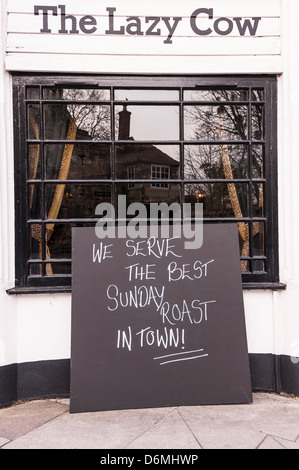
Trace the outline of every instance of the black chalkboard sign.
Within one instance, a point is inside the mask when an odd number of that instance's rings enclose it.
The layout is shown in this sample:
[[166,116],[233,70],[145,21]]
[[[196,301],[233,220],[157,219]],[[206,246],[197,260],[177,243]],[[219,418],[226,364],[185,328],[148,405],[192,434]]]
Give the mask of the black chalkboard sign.
[[73,228],[72,334],[71,339],[71,383],[70,408],[72,412],[187,405],[249,403],[252,399],[241,281],[238,234],[236,224],[203,224],[203,246],[199,249],[185,249],[183,238],[115,239],[100,239],[96,237],[94,228]]

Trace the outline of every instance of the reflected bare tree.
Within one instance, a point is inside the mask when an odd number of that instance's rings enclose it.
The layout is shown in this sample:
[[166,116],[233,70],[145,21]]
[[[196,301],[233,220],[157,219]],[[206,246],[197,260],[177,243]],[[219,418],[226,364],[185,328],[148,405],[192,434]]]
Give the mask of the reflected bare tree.
[[[205,100],[213,103],[185,106],[185,138],[191,141],[201,141],[200,144],[185,146],[185,177],[194,180],[243,179],[249,177],[248,154],[248,147],[241,142],[248,140],[248,105],[237,102],[248,100],[248,91],[212,90],[201,92],[205,95],[200,97],[200,101]],[[248,202],[247,185],[227,182],[225,192],[222,185],[203,182],[190,184],[188,188],[189,193],[201,193],[205,196],[206,206],[213,207],[214,203],[227,208],[226,215],[242,219],[247,212]],[[263,138],[263,107],[253,105],[251,118],[252,140],[258,140]],[[256,178],[263,178],[263,154],[262,147],[252,145],[252,176]],[[255,211],[255,215],[262,215],[263,207],[263,185],[259,183],[252,183],[252,201]],[[241,240],[241,255],[247,257],[249,253],[249,228],[248,223],[238,221],[238,227]],[[262,225],[255,221],[252,226],[252,236],[259,234],[262,238]],[[256,90],[252,98],[257,102],[262,99],[262,91]],[[242,260],[242,271],[247,271],[247,260]],[[198,96],[194,95],[194,101],[198,100]],[[212,143],[218,141],[217,145]]]

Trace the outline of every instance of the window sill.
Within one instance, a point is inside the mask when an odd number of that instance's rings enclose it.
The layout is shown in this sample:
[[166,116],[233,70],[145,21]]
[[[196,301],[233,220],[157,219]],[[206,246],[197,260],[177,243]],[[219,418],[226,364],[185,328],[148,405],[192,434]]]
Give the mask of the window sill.
[[[66,286],[64,287],[17,287],[9,289],[6,291],[8,295],[35,294],[45,294],[68,293],[72,292],[71,286]],[[272,291],[281,290],[286,290],[286,285],[282,283],[276,282],[278,283],[243,283],[242,286],[243,290],[274,290]]]
[[71,288],[70,286],[58,287],[54,287],[49,287],[17,287],[9,289],[6,291],[8,295],[32,294],[47,294],[66,293],[71,293]]
[[242,286],[243,290],[274,290],[272,291],[281,290],[285,290],[287,285],[279,282],[267,283],[266,281],[265,283],[261,282],[262,283],[243,283]]

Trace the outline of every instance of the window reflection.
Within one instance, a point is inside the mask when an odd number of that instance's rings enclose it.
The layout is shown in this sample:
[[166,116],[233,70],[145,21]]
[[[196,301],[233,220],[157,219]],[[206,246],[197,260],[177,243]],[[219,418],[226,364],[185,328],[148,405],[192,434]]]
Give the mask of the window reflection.
[[[69,265],[64,262],[60,267],[48,260],[71,258],[71,228],[76,222],[87,225],[84,219],[95,218],[95,207],[102,202],[116,202],[118,195],[126,195],[128,205],[135,202],[143,203],[149,212],[151,203],[203,202],[205,219],[238,219],[242,271],[264,269],[264,259],[247,259],[251,257],[264,257],[264,221],[241,221],[246,217],[264,218],[264,143],[264,115],[263,90],[257,89],[251,90],[224,90],[200,89],[183,91],[185,103],[181,103],[178,90],[117,89],[111,96],[108,89],[90,89],[46,87],[42,89],[43,104],[33,100],[39,97],[40,88],[27,88],[27,96],[32,102],[27,103],[28,171],[28,197],[31,244],[31,257],[48,261],[44,266],[37,264],[31,267],[32,273],[42,267],[47,275],[54,273],[68,273]],[[128,104],[106,102],[113,97]]]
[[153,90],[145,89],[115,89],[115,100],[119,100],[124,101],[128,100],[137,101],[177,101],[179,98],[179,94],[177,90],[162,90],[157,89]]
[[[72,104],[67,105],[57,104],[46,104],[44,107],[44,121],[45,139],[58,140],[73,140],[77,139],[98,140],[105,140],[110,139],[111,134],[110,129],[110,107],[102,105]],[[77,130],[80,134],[77,138]]]
[[[106,179],[111,177],[110,158],[110,145],[98,143],[77,143],[73,145],[71,161],[68,174],[66,179]],[[61,162],[61,157],[65,149],[65,144],[46,144],[44,147],[45,169],[47,179],[56,179],[59,174]],[[77,137],[80,137],[80,131],[77,132]]]
[[214,105],[209,106],[201,105],[196,106],[185,106],[184,111],[184,133],[185,139],[196,140],[246,140],[248,136],[248,113],[247,106],[236,105],[232,106],[222,105],[218,106]]
[[186,145],[184,148],[184,175],[185,179],[223,179],[226,177],[223,162],[223,157],[224,149],[229,157],[232,174],[235,179],[248,178],[248,149],[247,145]]
[[197,90],[191,89],[193,90],[184,90],[184,100],[187,101],[244,101],[248,100],[248,90],[225,90],[201,89]]
[[[119,124],[119,119],[125,121],[121,113],[126,113],[126,117],[129,122],[123,130],[120,122],[119,127],[119,131],[118,140],[126,140],[133,137],[136,140],[160,140],[164,141],[171,140],[179,140],[179,106],[157,106],[153,105],[147,106],[133,106],[123,107],[117,106],[115,108],[116,124]],[[128,129],[130,129],[130,135],[128,135]]]
[[43,98],[49,100],[65,100],[88,101],[104,101],[110,99],[110,91],[106,89],[95,89],[97,88],[92,89],[74,88],[51,88],[45,87],[43,90]]

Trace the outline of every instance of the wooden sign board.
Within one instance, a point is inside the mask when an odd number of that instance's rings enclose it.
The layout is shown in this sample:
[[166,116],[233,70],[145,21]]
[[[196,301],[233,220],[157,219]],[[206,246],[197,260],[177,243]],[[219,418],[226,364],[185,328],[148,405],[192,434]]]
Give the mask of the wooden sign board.
[[200,249],[185,249],[184,238],[164,239],[100,239],[96,237],[94,228],[73,228],[73,262],[71,364],[71,412],[78,412],[170,406],[247,403],[252,401],[251,386],[244,315],[237,228],[235,224],[204,224],[203,244]]

